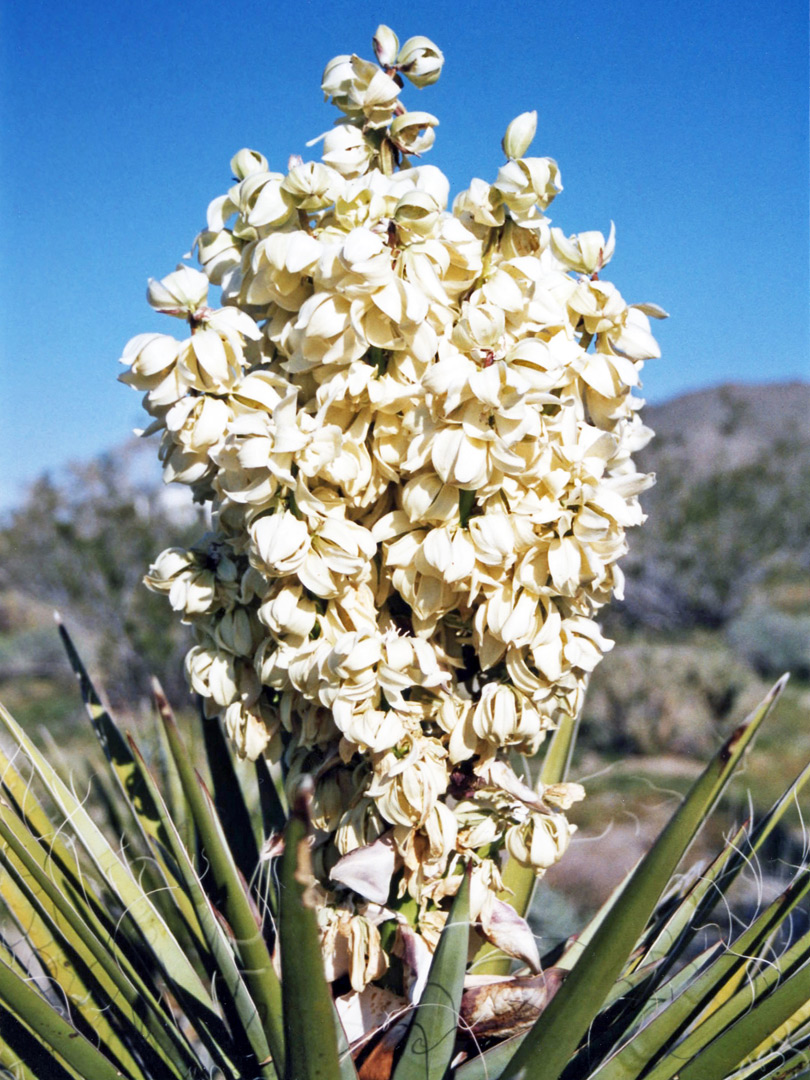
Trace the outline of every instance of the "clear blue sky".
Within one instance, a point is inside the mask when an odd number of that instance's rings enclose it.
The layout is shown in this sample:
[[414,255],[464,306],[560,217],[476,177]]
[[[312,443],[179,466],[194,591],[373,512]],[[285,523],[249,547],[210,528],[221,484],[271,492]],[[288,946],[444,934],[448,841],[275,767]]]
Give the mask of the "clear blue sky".
[[440,117],[436,146],[427,159],[447,172],[454,193],[476,176],[492,180],[501,161],[499,141],[509,119],[535,107],[540,120],[532,153],[557,158],[565,188],[550,211],[567,233],[617,224],[617,252],[609,275],[628,300],[654,300],[670,310],[672,319],[656,328],[665,355],[645,368],[644,396],[653,401],[718,382],[810,379],[808,308],[808,203],[807,12],[804,0],[765,5],[753,0],[581,3],[565,0],[398,4],[365,2],[191,2],[7,0],[0,15],[3,121],[0,196],[3,202],[2,387],[0,507],[14,501],[23,483],[67,460],[86,458],[123,440],[143,419],[137,394],[116,382],[121,347],[135,333],[168,327],[144,302],[146,279],[171,271],[203,224],[206,204],[229,186],[229,158],[244,145],[260,150],[282,171],[291,152],[318,156],[303,145],[331,125],[334,110],[323,103],[318,84],[326,60],[344,51],[372,57],[370,38],[380,20],[404,37],[426,33],[445,51],[446,63],[440,83],[421,92],[407,86],[404,101]]

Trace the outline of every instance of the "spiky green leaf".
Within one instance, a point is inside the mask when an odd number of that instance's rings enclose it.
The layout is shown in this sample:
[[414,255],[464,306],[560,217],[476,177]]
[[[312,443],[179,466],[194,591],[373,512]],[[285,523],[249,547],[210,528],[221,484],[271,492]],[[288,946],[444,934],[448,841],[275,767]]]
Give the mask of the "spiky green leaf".
[[393,1080],[442,1080],[452,1058],[460,1012],[469,937],[469,906],[470,874],[468,869],[464,874],[434,954],[425,988],[414,1012],[404,1049],[393,1075]]
[[281,949],[283,1011],[286,1058],[285,1080],[337,1080],[340,1070],[333,1003],[325,978],[315,912],[306,891],[315,881],[311,864],[308,801],[310,793],[303,782],[295,798],[286,830],[280,871],[279,930]]
[[557,1080],[585,1034],[640,936],[659,898],[684,854],[729,781],[742,755],[783,688],[784,678],[774,688],[759,707],[725,742],[696,782],[649,852],[636,868],[622,894],[622,901],[609,911],[567,979],[515,1054],[503,1075],[506,1080],[520,1075],[526,1080]]
[[240,971],[231,945],[198,876],[178,830],[171,817],[154,780],[136,746],[132,743],[133,753],[141,768],[145,783],[149,787],[174,855],[180,868],[185,886],[194,907],[224,991],[220,990],[219,997],[231,1020],[231,1027],[242,1035],[253,1056],[256,1075],[271,1080],[277,1075],[271,1063],[263,1064],[272,1055],[258,1011]]
[[208,862],[222,911],[229,924],[237,951],[241,970],[257,1009],[272,1056],[278,1072],[283,1073],[284,1046],[281,1018],[281,991],[262,929],[261,918],[235,861],[211,797],[198,773],[193,768],[177,727],[172,717],[162,716],[167,738]]

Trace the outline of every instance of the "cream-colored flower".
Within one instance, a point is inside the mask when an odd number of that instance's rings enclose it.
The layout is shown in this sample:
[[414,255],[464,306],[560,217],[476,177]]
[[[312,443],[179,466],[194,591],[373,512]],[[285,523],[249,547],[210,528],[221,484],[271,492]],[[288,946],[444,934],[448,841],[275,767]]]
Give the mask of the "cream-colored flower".
[[410,38],[404,43],[396,57],[396,68],[403,74],[416,86],[422,88],[436,82],[440,75],[444,61],[443,52],[429,39],[422,36],[415,36]]
[[230,167],[235,179],[242,180],[255,172],[266,172],[268,168],[268,161],[261,153],[244,147],[231,158]]
[[148,391],[148,404],[154,407],[169,405],[180,399],[187,392],[188,386],[177,367],[181,346],[175,339],[163,334],[148,333],[138,335],[130,340],[125,347],[120,362],[128,366],[129,370],[119,376],[119,381],[129,384],[136,389]]
[[429,112],[406,112],[396,116],[389,127],[389,137],[393,144],[405,154],[421,155],[431,148],[435,140],[435,134],[434,129],[439,123],[438,119]]
[[454,201],[453,212],[456,216],[462,218],[469,217],[475,224],[496,227],[503,225],[505,218],[505,214],[502,196],[496,188],[475,177],[471,182],[470,188],[460,193]]
[[224,719],[226,732],[232,741],[240,757],[253,761],[262,755],[277,758],[282,750],[279,742],[273,752],[271,748],[280,725],[278,717],[260,705],[246,706],[242,701],[231,703],[225,710]]
[[324,140],[324,148],[323,161],[346,178],[352,178],[366,172],[374,156],[374,150],[371,143],[365,136],[361,127],[350,124],[338,125],[327,133]]
[[422,736],[409,736],[402,745],[372,757],[373,777],[366,794],[374,800],[383,817],[394,824],[422,827],[448,786],[445,749],[435,740]]
[[177,270],[158,281],[150,277],[147,292],[147,298],[151,306],[158,311],[183,318],[195,317],[201,308],[205,307],[208,291],[208,277],[203,273],[186,265],[179,265]]
[[260,686],[253,670],[240,661],[231,653],[208,643],[208,645],[194,647],[186,657],[186,673],[193,690],[212,703],[214,707],[225,708],[238,700],[250,706],[259,698]]
[[350,521],[327,517],[312,535],[303,559],[295,571],[303,584],[315,595],[326,598],[338,596],[343,590],[348,580],[360,584],[370,576],[370,561],[376,553],[376,544],[370,532],[362,526]]
[[612,221],[607,241],[601,232],[595,231],[583,232],[567,238],[560,228],[551,228],[551,244],[556,255],[569,269],[578,273],[590,275],[600,272],[613,256],[615,248],[615,227]]
[[316,624],[317,610],[315,603],[306,596],[301,585],[283,585],[263,601],[257,612],[259,620],[275,635],[293,645],[299,645],[308,639]]
[[533,755],[544,738],[549,720],[542,716],[532,705],[530,700],[511,686],[488,682],[482,689],[480,698],[474,709],[472,723],[473,728],[478,736],[500,747],[514,746],[529,755]]
[[311,545],[311,538],[306,524],[289,511],[283,511],[255,519],[250,529],[251,539],[262,566],[272,573],[280,575],[295,573],[303,564]]
[[220,606],[234,596],[238,570],[235,563],[226,550],[214,542],[205,550],[187,550],[171,547],[160,554],[144,579],[148,587],[154,591],[167,593],[172,607],[175,611],[182,612],[186,618],[213,611],[215,605]]
[[537,205],[544,211],[562,189],[557,163],[549,158],[521,158],[517,160],[511,160],[499,170],[497,178],[493,186],[509,209],[519,213],[524,213]]
[[389,827],[381,816],[373,799],[364,794],[345,810],[342,815],[334,834],[335,845],[340,853],[344,855],[358,848],[371,844],[383,834]]
[[281,190],[297,209],[307,212],[319,210],[333,203],[342,191],[343,183],[340,174],[325,165],[315,162],[311,162],[294,166],[281,184]]
[[547,814],[531,812],[525,822],[511,826],[506,832],[505,841],[509,853],[522,865],[532,868],[537,874],[541,874],[557,862],[565,852],[575,829],[561,813]]
[[416,899],[421,899],[426,887],[430,881],[440,878],[446,871],[448,863],[456,848],[458,825],[454,814],[443,802],[437,802],[421,827],[417,828],[400,824],[395,826],[393,836],[396,849],[404,864],[403,882],[409,894]]
[[368,983],[381,977],[388,968],[387,956],[381,948],[379,930],[368,918],[361,914],[355,914],[346,908],[337,908],[324,905],[317,912],[326,979],[331,982],[348,973],[353,990],[361,992]]
[[322,88],[326,98],[331,98],[332,103],[350,116],[362,114],[370,128],[386,127],[396,106],[400,88],[395,79],[387,74],[375,64],[353,55],[335,57],[327,66],[322,77]]

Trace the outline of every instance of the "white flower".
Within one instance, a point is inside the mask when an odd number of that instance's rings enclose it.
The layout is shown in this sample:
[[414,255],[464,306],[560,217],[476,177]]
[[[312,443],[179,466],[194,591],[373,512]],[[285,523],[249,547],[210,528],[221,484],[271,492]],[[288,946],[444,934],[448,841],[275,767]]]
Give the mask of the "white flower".
[[553,249],[558,258],[570,269],[579,273],[591,275],[600,272],[613,256],[615,248],[615,227],[613,221],[607,241],[601,232],[593,231],[583,232],[567,239],[560,228],[551,228],[551,241]]
[[272,573],[281,575],[293,573],[298,570],[303,563],[309,550],[311,542],[307,526],[288,510],[257,518],[250,527],[250,534],[257,554],[263,565]]
[[335,127],[325,135],[323,161],[347,179],[365,172],[371,161],[374,153],[372,145],[365,137],[361,128],[353,125],[346,124]]
[[208,278],[204,273],[185,265],[180,265],[176,270],[159,281],[149,278],[147,293],[148,301],[153,308],[164,313],[184,318],[192,316],[206,304],[208,289]]
[[396,59],[396,66],[416,87],[423,87],[430,85],[438,80],[444,61],[443,52],[429,39],[422,36],[415,36],[408,39],[400,49]]
[[499,747],[514,746],[522,747],[524,753],[533,754],[544,737],[549,722],[540,715],[527,698],[512,687],[489,682],[484,687],[473,713],[472,726],[477,735]]
[[390,822],[407,826],[423,826],[447,787],[446,750],[434,740],[418,736],[409,738],[402,747],[396,747],[372,758],[374,772],[372,782],[367,791],[368,796],[373,798],[382,816]]
[[570,839],[575,829],[561,813],[545,814],[532,812],[525,823],[511,826],[506,833],[506,846],[510,854],[522,865],[531,867],[536,873],[541,874],[560,859],[569,845]]
[[520,213],[527,211],[536,205],[545,210],[562,189],[559,171],[556,162],[549,158],[521,158],[517,160],[511,160],[499,169],[497,178],[493,186],[510,209]]
[[281,184],[281,190],[297,209],[309,212],[318,210],[333,203],[341,192],[343,185],[341,175],[327,166],[314,162],[294,166]]

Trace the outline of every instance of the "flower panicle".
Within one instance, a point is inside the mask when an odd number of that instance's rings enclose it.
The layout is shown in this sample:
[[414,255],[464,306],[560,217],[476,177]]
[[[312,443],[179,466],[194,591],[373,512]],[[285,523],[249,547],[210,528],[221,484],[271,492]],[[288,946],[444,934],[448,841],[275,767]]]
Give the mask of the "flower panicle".
[[[564,854],[574,830],[565,813],[583,793],[578,784],[530,787],[508,765],[510,753],[534,754],[562,719],[578,713],[589,674],[610,647],[593,618],[621,587],[627,529],[644,521],[638,497],[652,479],[636,471],[631,455],[649,439],[633,396],[644,361],[660,355],[648,321],[666,314],[653,304],[629,304],[602,274],[615,248],[615,230],[566,236],[544,214],[563,186],[554,159],[524,156],[536,132],[537,113],[523,113],[509,125],[503,144],[507,159],[491,183],[476,178],[449,206],[449,184],[439,169],[421,162],[439,122],[428,112],[408,112],[399,100],[405,79],[422,88],[439,78],[444,55],[427,37],[399,38],[384,25],[374,33],[375,62],[339,55],[325,69],[321,89],[342,114],[316,163],[293,157],[285,171],[273,171],[263,154],[243,148],[231,161],[234,184],[208,207],[207,225],[194,243],[200,270],[184,264],[147,290],[151,306],[188,324],[185,338],[150,332],[133,338],[123,350],[124,381],[143,393],[167,481],[183,483],[211,510],[212,531],[190,550],[170,549],[159,556],[145,579],[194,630],[195,643],[186,660],[187,679],[210,717],[220,716],[239,755],[282,760],[290,791],[304,773],[312,776],[320,923],[333,979],[348,972],[355,991],[382,974],[388,960],[380,942],[380,873],[391,904],[415,900],[417,933],[433,947],[463,861],[472,864],[471,911],[485,934],[495,925],[503,859],[511,857],[540,875]],[[366,851],[375,870],[358,869],[358,852]]]

